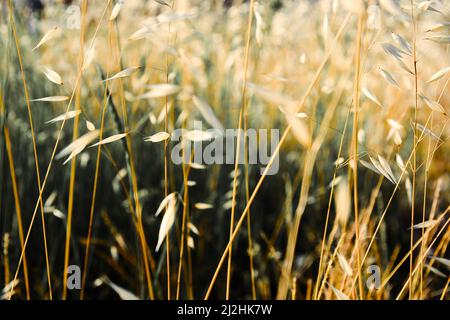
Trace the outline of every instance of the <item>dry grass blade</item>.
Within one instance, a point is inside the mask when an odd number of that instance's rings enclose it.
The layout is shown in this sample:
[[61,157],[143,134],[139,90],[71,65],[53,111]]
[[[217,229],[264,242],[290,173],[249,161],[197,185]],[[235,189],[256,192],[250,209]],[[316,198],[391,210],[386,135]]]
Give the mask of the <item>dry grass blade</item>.
[[213,139],[214,136],[212,132],[199,130],[194,129],[196,130],[191,130],[185,133],[186,138],[191,141],[194,142],[207,141]]
[[144,141],[151,142],[159,142],[167,140],[170,136],[170,134],[166,132],[159,132],[155,134],[148,137],[144,139]]
[[119,140],[122,139],[127,136],[128,133],[120,133],[122,134],[117,134],[104,139],[90,146],[90,147],[94,147],[100,145],[108,144]]
[[445,114],[445,111],[442,105],[436,101],[432,100],[421,94],[420,95],[421,98],[425,103],[431,110],[439,112]]
[[43,71],[46,77],[52,82],[59,85],[63,85],[63,81],[60,75],[55,71],[49,68],[45,67]]
[[200,112],[203,117],[207,123],[208,123],[215,129],[221,132],[224,132],[224,128],[219,119],[217,118],[212,109],[206,102],[195,96],[194,97],[193,95],[192,100],[194,104]]
[[370,100],[379,106],[382,107],[382,105],[381,103],[373,93],[369,91],[367,87],[362,87],[362,93]]
[[116,19],[122,7],[123,4],[120,0],[119,2],[115,4],[111,13],[109,20],[112,21]]
[[353,271],[349,263],[345,257],[341,254],[338,251],[337,255],[339,264],[341,268],[347,276],[351,277],[353,275]]
[[400,86],[396,80],[393,76],[392,74],[385,70],[381,68],[379,69],[381,74],[388,82],[397,87],[400,88]]
[[76,140],[74,141],[62,150],[56,155],[55,159],[60,159],[76,151],[79,153],[90,143],[98,136],[99,132],[96,130],[87,133]]

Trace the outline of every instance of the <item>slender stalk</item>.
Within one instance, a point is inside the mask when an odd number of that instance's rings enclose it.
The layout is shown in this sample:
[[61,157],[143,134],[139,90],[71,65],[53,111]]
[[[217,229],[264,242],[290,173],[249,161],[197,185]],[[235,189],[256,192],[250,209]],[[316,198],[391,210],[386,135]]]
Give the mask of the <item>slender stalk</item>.
[[[170,256],[170,240],[169,233],[167,233],[165,238],[166,246],[166,265],[167,287],[167,299],[171,301],[171,279]],[[169,182],[168,173],[168,151],[167,153],[168,146],[168,142],[166,139],[164,142],[164,189],[165,197],[169,196],[168,195]],[[164,107],[165,117],[164,128],[167,133],[169,125],[168,102],[168,98],[166,95]],[[166,56],[166,83],[170,82],[169,81],[169,58],[167,53]],[[169,33],[171,28],[169,23],[168,29]],[[171,10],[173,10],[173,1],[171,5]],[[165,209],[167,210],[167,204]]]
[[355,220],[355,244],[356,256],[358,272],[357,276],[359,280],[359,290],[360,298],[364,300],[364,296],[361,271],[360,246],[359,214],[358,201],[358,125],[358,117],[360,101],[360,89],[361,67],[361,51],[363,32],[364,14],[360,13],[358,20],[358,27],[356,44],[355,65],[354,97],[354,103],[355,107],[353,121],[352,141],[353,159],[352,174],[353,172],[353,200]]
[[[67,221],[65,245],[64,265],[63,274],[63,291],[62,298],[64,301],[67,297],[67,284],[68,274],[67,270],[69,262],[70,256],[71,230],[75,186],[76,174],[76,164],[77,158],[75,155],[71,161],[71,169],[69,187],[69,195],[67,215]],[[80,45],[80,52],[78,62],[78,72],[81,73],[84,59],[84,43],[87,8],[87,0],[83,0],[81,4],[81,26],[79,43]],[[75,110],[80,110],[81,100],[81,79],[80,82],[76,89],[75,100]],[[73,127],[72,140],[75,141],[78,137],[79,116],[75,116]]]
[[[139,242],[144,265],[144,269],[148,295],[152,301],[154,298],[154,294],[150,270],[149,259],[152,260],[152,256],[147,244],[142,218],[142,210],[139,197],[139,190],[134,161],[134,155],[132,145],[132,138],[130,134],[126,134],[124,146],[126,153],[125,155],[128,166],[131,189],[135,206],[133,219],[139,238]],[[114,53],[115,62],[114,63],[118,65],[119,69],[123,69],[121,58],[121,48],[119,30],[115,21],[109,21],[108,25],[110,37],[109,39],[111,48],[115,48]],[[118,88],[117,90],[119,98],[123,121],[123,129],[125,133],[129,133],[128,122],[128,114],[124,91],[123,82],[121,78],[118,79]],[[113,28],[114,23],[116,26],[116,35],[114,37]]]
[[[22,217],[18,190],[16,177],[13,156],[12,157],[11,143],[9,131],[5,124],[4,131],[4,136],[6,144],[6,148],[10,171],[10,174],[13,192],[17,219],[18,228],[19,232],[19,237],[22,250],[24,245],[24,237]],[[23,264],[24,280],[27,300],[30,300],[30,291],[28,271],[28,266],[27,262],[26,253],[24,253]],[[5,272],[5,277],[8,273],[10,272]],[[2,103],[1,99],[0,103]]]
[[[410,1],[411,9],[411,16],[413,24],[413,55],[414,77],[414,96],[415,100],[414,111],[414,126],[413,145],[416,146],[417,138],[417,120],[418,98],[418,82],[417,65],[416,38],[417,28],[414,11],[414,1],[412,0]],[[417,159],[417,153],[415,146],[413,152],[412,171],[412,194],[411,217],[410,242],[410,248],[414,247],[413,246],[414,238],[414,229],[415,205],[416,183]],[[409,275],[411,279],[413,267],[414,255],[415,254],[411,253],[410,258],[410,268]],[[412,283],[410,280],[409,285],[409,298],[412,299],[414,293]]]
[[[94,217],[95,203],[97,190],[99,171],[100,167],[101,151],[101,144],[99,144],[97,149],[97,153],[95,169],[94,180],[89,218],[88,232],[86,240],[85,252],[83,268],[81,288],[80,291],[80,300],[83,300],[84,296],[86,279],[88,270],[88,263],[90,250],[90,246],[92,235],[92,230]],[[101,122],[99,134],[99,142],[103,139],[104,124],[105,120],[105,116],[108,104],[108,100],[111,97],[107,95],[108,89],[108,82],[105,83],[104,100],[104,104],[101,116]]]
[[[412,151],[409,157],[405,164],[405,166],[402,171],[387,203],[386,206],[380,216],[380,218],[373,232],[373,234],[370,240],[360,265],[363,265],[370,252],[371,248],[373,244],[387,212],[392,202],[401,182],[403,177],[407,171],[407,167],[411,164],[413,156],[413,152]],[[413,146],[414,150],[423,137],[425,131],[422,131],[421,136],[417,139],[417,143]],[[352,292],[356,283],[356,276],[349,291]],[[427,128],[428,123],[431,117],[429,117],[424,127]],[[445,125],[442,130],[443,133]]]
[[[27,232],[25,239],[24,245],[21,251],[18,264],[13,281],[17,280],[19,270],[23,261],[24,253],[26,249],[31,232],[36,216],[39,205],[42,201],[42,196],[49,176],[59,143],[61,139],[63,129],[65,125],[67,119],[64,118],[58,131],[56,139],[47,168],[41,187],[39,191],[39,195],[37,200],[35,206]],[[82,74],[81,70],[76,77],[74,90],[72,92],[68,103],[65,112],[66,113],[70,110],[75,95],[76,89],[79,83]],[[107,8],[112,0],[108,0],[106,6],[99,23],[93,36],[92,43],[95,39],[97,35],[101,21],[102,21],[105,15]],[[12,296],[13,292],[13,286],[9,292],[7,300],[10,300]]]

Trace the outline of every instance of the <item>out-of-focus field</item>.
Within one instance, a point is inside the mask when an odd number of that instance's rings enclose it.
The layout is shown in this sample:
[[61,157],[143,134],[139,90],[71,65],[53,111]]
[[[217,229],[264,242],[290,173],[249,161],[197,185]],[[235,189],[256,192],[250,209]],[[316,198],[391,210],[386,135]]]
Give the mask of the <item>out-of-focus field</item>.
[[[0,295],[2,299],[198,299],[202,298],[273,299],[449,299],[450,266],[448,113],[450,101],[450,7],[448,1],[331,1],[227,1],[227,6],[219,1],[75,1],[70,5],[55,0],[34,12],[22,1],[0,1],[0,210],[1,216]],[[200,140],[193,130],[195,121],[200,121],[204,129],[279,129],[279,148],[267,152],[278,155],[279,167],[275,175],[261,175],[262,164],[175,164],[170,154],[177,143],[166,137],[177,129],[192,130],[182,140]],[[81,289],[73,289],[77,268],[64,271],[74,265],[79,267]]]

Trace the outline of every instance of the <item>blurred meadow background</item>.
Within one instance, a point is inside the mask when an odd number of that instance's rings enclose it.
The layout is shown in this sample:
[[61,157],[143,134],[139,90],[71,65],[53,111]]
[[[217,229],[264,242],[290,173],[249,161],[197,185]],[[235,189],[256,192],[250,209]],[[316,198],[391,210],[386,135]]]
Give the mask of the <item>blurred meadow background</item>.
[[[448,117],[450,98],[450,5],[447,1],[387,0],[261,0],[257,1],[145,0],[16,1],[0,0],[0,226],[2,250],[0,256],[0,298],[9,299],[449,299],[450,268]],[[280,143],[271,154],[279,156],[279,171],[274,175],[261,175],[262,164],[174,164],[170,154],[176,143],[168,136],[179,127],[189,130],[183,141],[202,140],[192,129],[194,121],[201,121],[204,128],[280,129]],[[75,265],[81,273],[80,289],[67,289],[75,283],[67,267]],[[249,146],[242,140],[245,159]]]

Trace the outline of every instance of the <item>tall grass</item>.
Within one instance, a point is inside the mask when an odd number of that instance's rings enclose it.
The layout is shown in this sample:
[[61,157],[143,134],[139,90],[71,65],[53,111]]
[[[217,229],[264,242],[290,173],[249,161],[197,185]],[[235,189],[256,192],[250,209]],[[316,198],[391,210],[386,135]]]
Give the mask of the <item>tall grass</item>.
[[[0,79],[1,140],[0,201],[2,246],[0,287],[2,299],[258,299],[448,299],[450,258],[447,251],[450,240],[448,138],[450,6],[444,1],[292,1],[235,1],[230,7],[218,1],[83,1],[70,8],[63,4],[48,6],[38,15],[15,1],[0,2]],[[233,164],[198,165],[193,159],[177,166],[171,159],[178,142],[167,137],[177,129],[194,130],[194,121],[201,121],[203,128],[280,129],[280,139],[266,164],[250,164],[250,140],[237,135]],[[80,266],[81,289],[70,289],[69,265]],[[274,175],[266,175],[278,162],[280,170]],[[187,157],[186,137],[180,152]]]

